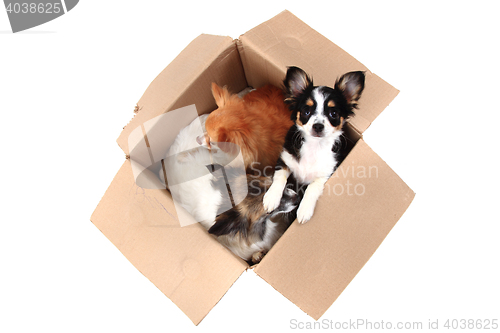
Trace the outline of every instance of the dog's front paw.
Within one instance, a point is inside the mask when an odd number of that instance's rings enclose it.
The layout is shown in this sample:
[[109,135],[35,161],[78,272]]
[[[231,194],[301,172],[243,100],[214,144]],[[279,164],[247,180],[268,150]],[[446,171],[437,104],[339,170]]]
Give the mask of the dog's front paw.
[[263,258],[267,252],[268,251],[260,251],[255,253],[254,253],[251,258],[252,263],[254,264],[258,264]]
[[303,200],[299,206],[297,213],[297,219],[300,224],[303,224],[310,220],[314,212],[315,204],[315,202],[311,202],[308,200]]
[[279,205],[282,196],[282,192],[276,190],[277,187],[275,187],[271,186],[265,195],[264,194],[263,203],[264,209],[269,213],[276,209]]

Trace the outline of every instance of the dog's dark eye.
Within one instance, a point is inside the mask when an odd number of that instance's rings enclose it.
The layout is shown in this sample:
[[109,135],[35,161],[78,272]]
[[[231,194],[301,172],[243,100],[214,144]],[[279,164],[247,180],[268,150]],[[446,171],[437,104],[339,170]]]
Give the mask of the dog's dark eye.
[[303,110],[303,115],[305,116],[309,116],[311,113],[310,107],[306,106]]
[[338,115],[335,109],[330,109],[328,114],[329,116],[329,117],[333,118],[333,119],[337,117]]

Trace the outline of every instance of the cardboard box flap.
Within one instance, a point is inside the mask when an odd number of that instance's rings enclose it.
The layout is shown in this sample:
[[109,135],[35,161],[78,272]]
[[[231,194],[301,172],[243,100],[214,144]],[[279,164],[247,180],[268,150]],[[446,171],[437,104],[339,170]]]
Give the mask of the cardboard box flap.
[[[270,83],[281,86],[287,66],[297,66],[303,69],[312,76],[315,85],[322,85],[333,86],[337,78],[346,72],[358,70],[366,71],[366,80],[365,89],[359,103],[359,109],[350,122],[359,133],[363,133],[373,121],[389,104],[396,96],[399,91],[370,71],[362,64],[346,52],[310,27],[288,11],[284,11],[268,21],[263,23],[240,36],[239,49],[249,86],[258,87]],[[330,71],[325,71],[326,67]]]
[[171,197],[166,190],[149,190],[138,187],[134,182],[130,162],[126,161],[118,172],[90,219],[134,266],[161,290],[169,298],[196,324],[200,322],[248,266],[244,261],[236,257],[209,235],[203,227],[197,223],[186,227],[180,227]]
[[137,114],[124,129],[117,140],[119,145],[125,153],[129,155],[128,138],[133,130],[148,120],[168,111],[189,105],[195,104],[199,114],[207,113],[215,109],[216,105],[210,90],[210,83],[215,82],[222,86],[226,84],[231,91],[237,92],[247,87],[242,65],[234,40],[229,37],[202,34],[191,42],[151,83],[139,101],[137,107]]
[[410,204],[414,196],[413,192],[387,165],[384,161],[367,146],[361,138],[341,166],[326,184],[324,192],[317,204],[313,218],[307,224],[299,225],[296,221],[292,225],[254,271],[286,297],[315,319],[319,319],[341,293],[369,259]]

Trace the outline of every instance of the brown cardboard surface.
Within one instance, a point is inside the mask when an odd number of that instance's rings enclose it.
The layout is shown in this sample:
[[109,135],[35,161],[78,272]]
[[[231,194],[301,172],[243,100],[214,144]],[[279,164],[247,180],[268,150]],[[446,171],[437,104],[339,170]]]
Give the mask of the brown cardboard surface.
[[130,162],[126,161],[118,172],[90,219],[133,265],[151,281],[185,313],[195,324],[199,323],[247,267],[246,263],[232,254],[213,238],[209,236],[201,225],[197,224],[186,227],[180,227],[172,201],[166,190],[149,190],[138,187],[133,180]]
[[[316,85],[333,85],[337,77],[349,71],[366,70],[366,84],[356,115],[350,122],[347,135],[357,143],[338,171],[327,183],[325,192],[318,202],[313,218],[305,226],[294,223],[255,269],[256,273],[315,319],[319,318],[340,294],[368,260],[412,201],[415,193],[362,141],[362,133],[394,98],[398,91],[369,70],[347,53],[305,24],[287,10],[248,32],[235,41],[228,37],[201,35],[188,45],[171,64],[166,67],[150,85],[138,103],[138,113],[124,129],[117,141],[127,155],[132,146],[147,148],[149,135],[145,133],[148,121],[166,112],[194,104],[199,114],[210,112],[216,108],[210,89],[211,82],[228,86],[230,91],[236,93],[248,86],[259,87],[269,83],[281,86],[287,66],[299,66],[312,75]],[[130,161],[126,161],[116,176],[91,218],[94,223],[142,273],[187,314],[196,325],[201,321],[248,265],[222,246],[198,224],[180,228],[171,195],[165,190],[148,190],[135,185]],[[368,173],[376,167],[377,177],[360,177],[359,167]],[[341,189],[354,191],[364,189],[363,195],[336,194]],[[150,173],[142,176],[155,182],[157,175]],[[154,125],[147,132],[161,129]],[[191,119],[173,122],[188,123]],[[143,157],[146,162],[151,154]],[[166,136],[174,138],[173,132]]]
[[350,123],[359,133],[363,133],[373,121],[389,104],[396,96],[399,91],[371,72],[362,64],[342,49],[314,30],[288,11],[284,11],[270,20],[259,25],[241,36],[238,48],[240,52],[247,80],[250,86],[259,87],[267,83],[271,83],[280,86],[285,75],[287,66],[297,66],[303,69],[312,76],[315,85],[322,85],[333,86],[336,79],[346,72],[358,70],[366,71],[366,78],[365,89],[359,103],[360,108],[356,113],[356,117],[351,119]]
[[[294,221],[292,225],[256,268],[255,272],[286,297],[315,319],[319,319],[341,293],[369,259],[410,204],[414,196],[413,192],[361,138],[335,175],[328,181],[323,195],[318,201],[313,218],[303,226]],[[347,193],[350,185],[351,196]]]
[[211,93],[210,85],[213,81],[221,86],[228,85],[230,92],[239,92],[247,86],[239,54],[233,39],[229,37],[202,34],[195,39],[154,79],[138,102],[138,113],[123,130],[116,142],[129,155],[128,138],[131,132],[146,121],[168,111],[189,105],[195,104],[199,114],[210,112],[216,108],[215,102]]

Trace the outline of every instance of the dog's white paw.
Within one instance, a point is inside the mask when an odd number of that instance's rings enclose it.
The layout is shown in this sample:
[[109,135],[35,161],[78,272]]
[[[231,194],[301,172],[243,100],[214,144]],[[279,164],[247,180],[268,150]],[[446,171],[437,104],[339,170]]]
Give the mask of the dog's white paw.
[[263,203],[264,209],[269,213],[276,209],[279,205],[281,200],[282,194],[283,193],[275,189],[278,187],[273,187],[272,185],[264,196],[263,201]]
[[297,213],[297,219],[300,224],[303,224],[310,220],[314,212],[315,204],[315,202],[310,202],[310,200],[303,200],[300,204]]

